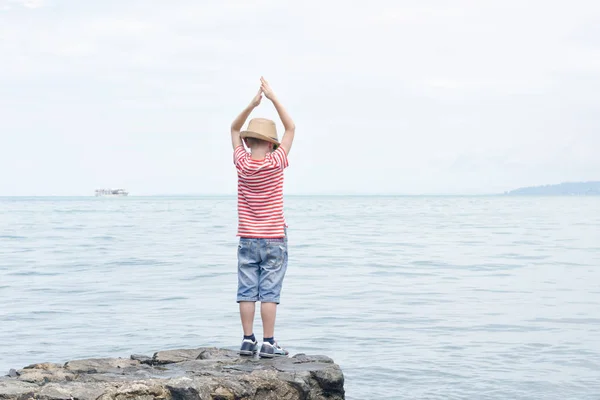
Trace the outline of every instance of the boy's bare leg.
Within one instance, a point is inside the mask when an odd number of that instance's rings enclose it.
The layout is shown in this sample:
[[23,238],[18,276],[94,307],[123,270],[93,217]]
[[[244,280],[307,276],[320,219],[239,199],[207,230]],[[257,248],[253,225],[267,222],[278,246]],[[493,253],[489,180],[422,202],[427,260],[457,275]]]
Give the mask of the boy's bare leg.
[[253,325],[255,314],[255,302],[240,302],[239,305],[241,320],[244,333],[245,336],[249,336],[253,334]]
[[276,314],[277,303],[261,302],[261,315],[263,326],[263,338],[270,338],[274,337],[274,330]]

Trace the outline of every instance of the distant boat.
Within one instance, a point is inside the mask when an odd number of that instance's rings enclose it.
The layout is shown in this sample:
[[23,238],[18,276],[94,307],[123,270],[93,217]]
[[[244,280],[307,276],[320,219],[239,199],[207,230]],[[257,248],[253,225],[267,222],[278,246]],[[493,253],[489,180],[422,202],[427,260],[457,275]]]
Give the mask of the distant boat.
[[126,190],[122,189],[96,189],[95,192],[95,196],[100,197],[123,197],[128,195],[129,194]]

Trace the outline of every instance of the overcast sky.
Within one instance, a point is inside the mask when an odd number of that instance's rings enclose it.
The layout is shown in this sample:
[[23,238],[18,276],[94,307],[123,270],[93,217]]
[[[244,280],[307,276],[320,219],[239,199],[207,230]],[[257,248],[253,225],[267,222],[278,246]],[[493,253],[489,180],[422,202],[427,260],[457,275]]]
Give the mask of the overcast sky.
[[[134,195],[161,194],[235,194],[237,184],[229,135],[229,125],[258,89],[260,76],[264,74],[298,125],[286,177],[286,194],[344,193],[386,193],[415,194],[496,193],[516,187],[574,180],[600,180],[600,1],[371,0],[352,7],[348,1],[301,1],[101,0],[0,0],[0,195],[91,195],[99,187],[124,187]],[[271,104],[265,100],[253,115],[277,118]],[[284,129],[277,119],[280,136]]]

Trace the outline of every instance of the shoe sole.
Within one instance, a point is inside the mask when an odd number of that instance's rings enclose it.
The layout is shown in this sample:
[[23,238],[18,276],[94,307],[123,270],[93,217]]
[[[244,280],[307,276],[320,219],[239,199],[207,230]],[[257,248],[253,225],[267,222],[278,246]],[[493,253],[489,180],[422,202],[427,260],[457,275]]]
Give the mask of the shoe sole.
[[284,357],[288,357],[288,355],[282,354],[277,354],[263,353],[259,353],[259,356],[262,358],[269,358]]
[[243,356],[252,356],[257,353],[254,351],[239,351],[239,354]]

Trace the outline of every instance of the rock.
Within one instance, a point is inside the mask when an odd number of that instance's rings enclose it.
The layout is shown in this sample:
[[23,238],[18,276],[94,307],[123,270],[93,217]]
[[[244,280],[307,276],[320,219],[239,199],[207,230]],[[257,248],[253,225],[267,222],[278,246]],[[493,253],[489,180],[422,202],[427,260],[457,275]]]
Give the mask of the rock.
[[63,369],[50,370],[36,369],[24,369],[19,371],[18,380],[32,383],[41,384],[51,382],[72,381],[75,376],[74,374],[70,372]]
[[299,353],[299,354],[293,356],[292,359],[293,359],[300,363],[301,362],[314,362],[316,361],[324,363],[333,363],[333,360],[329,357],[320,355],[312,356],[307,356],[307,355],[303,353]]
[[236,351],[225,349],[209,348],[204,350],[200,353],[196,359],[201,360],[206,360],[217,359],[221,360],[227,358],[232,359],[236,359],[240,356]]
[[191,349],[163,351],[155,353],[152,359],[152,364],[156,365],[160,365],[176,363],[192,360],[227,359],[225,358],[234,359],[239,357],[238,353],[234,351],[226,349],[210,348],[204,348],[200,349]]
[[330,364],[329,366],[322,369],[311,369],[310,373],[313,378],[318,382],[318,387],[323,390],[323,393],[327,393],[334,392],[343,391],[344,377],[340,369],[335,367]]
[[223,387],[218,387],[212,395],[213,399],[218,400],[235,400],[235,397],[231,390],[228,389]]
[[69,382],[71,383],[50,383],[42,386],[37,394],[41,398],[51,400],[61,400],[84,399],[97,399],[110,389],[105,384],[91,383]]
[[153,364],[161,365],[182,362],[182,361],[195,360],[199,356],[203,349],[193,349],[189,350],[178,350],[160,351],[154,354],[153,359]]
[[94,373],[121,372],[117,369],[121,369],[134,366],[138,366],[140,362],[136,360],[117,358],[119,359],[113,359],[108,358],[104,359],[89,359],[70,361],[65,364],[64,368],[70,371],[78,373]]
[[15,369],[10,369],[8,375],[6,376],[14,378],[18,376],[19,375]]
[[0,399],[16,399],[27,398],[38,390],[39,390],[39,386],[32,383],[25,382],[17,380],[10,378],[0,378]]
[[158,382],[148,381],[144,381],[140,382],[128,382],[120,386],[111,388],[96,399],[101,400],[120,400],[131,399],[142,400],[171,399],[172,397],[168,389]]
[[33,364],[25,367],[22,369],[35,369],[48,370],[52,370],[59,369],[63,367],[63,365],[54,363],[39,363],[37,364]]
[[135,354],[130,357],[132,360],[136,360],[144,364],[152,364],[152,357],[149,357],[145,355],[139,355]]
[[0,399],[11,399],[24,400],[30,398],[52,400],[126,400],[130,399],[145,400],[237,400],[280,400],[344,400],[344,377],[340,368],[329,357],[300,354],[289,358],[264,359],[241,357],[235,351],[216,348],[200,348],[163,351],[155,353],[152,358],[140,355],[132,355],[130,359],[116,358],[105,358],[70,361],[64,364],[33,364],[17,371],[9,377],[0,378]]

